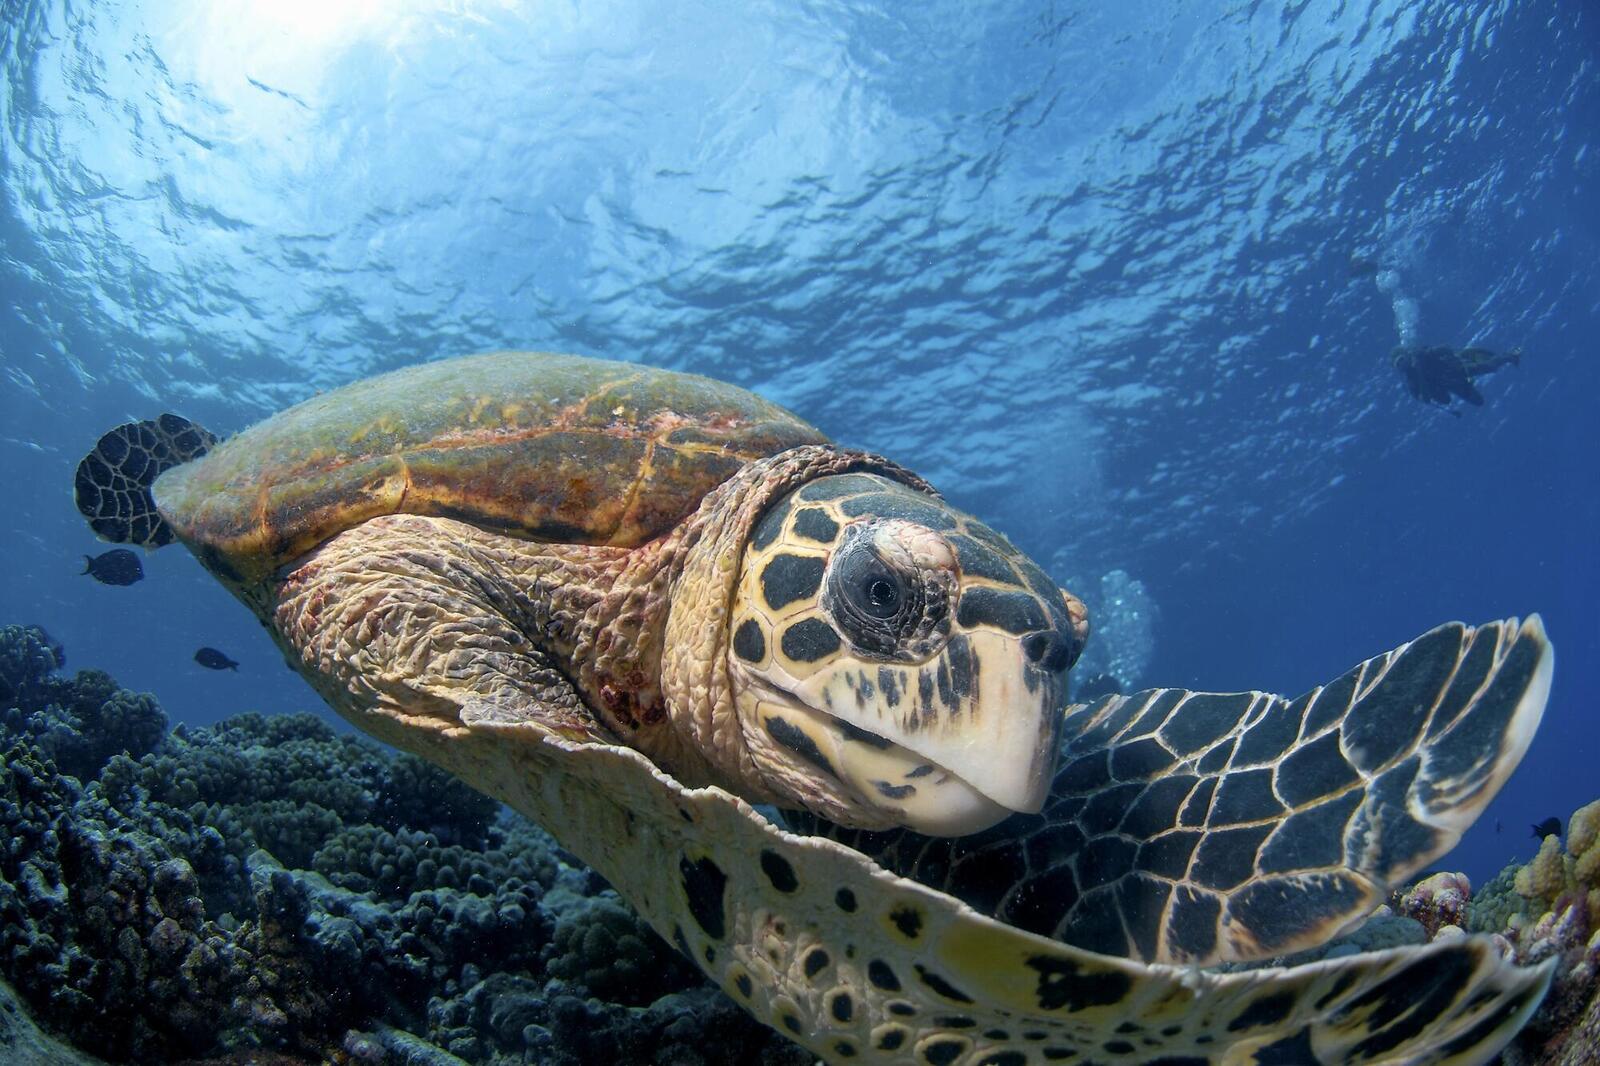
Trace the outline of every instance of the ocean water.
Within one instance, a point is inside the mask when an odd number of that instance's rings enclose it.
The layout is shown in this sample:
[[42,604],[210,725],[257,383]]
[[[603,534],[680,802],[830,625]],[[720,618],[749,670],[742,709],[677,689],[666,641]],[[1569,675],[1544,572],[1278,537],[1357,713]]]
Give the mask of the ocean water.
[[[497,348],[560,350],[694,371],[758,390],[847,444],[890,455],[1007,534],[1088,602],[1100,629],[1089,660],[1135,684],[1298,693],[1441,622],[1542,613],[1558,655],[1548,712],[1523,765],[1445,865],[1479,880],[1535,849],[1528,825],[1600,796],[1600,358],[1600,11],[1583,2],[1036,3],[599,3],[468,0],[0,1],[0,560],[0,623],[40,623],[66,647],[70,668],[99,666],[193,725],[251,708],[269,713],[322,708],[249,615],[180,548],[144,556],[145,581],[111,588],[78,573],[95,543],[71,505],[72,467],[105,427],[174,409],[226,434],[322,390],[415,362]],[[1389,360],[1399,343],[1521,349],[1521,363],[1479,381],[1485,405],[1444,410],[1413,400]],[[206,672],[191,660],[202,644],[238,659],[240,672]]]

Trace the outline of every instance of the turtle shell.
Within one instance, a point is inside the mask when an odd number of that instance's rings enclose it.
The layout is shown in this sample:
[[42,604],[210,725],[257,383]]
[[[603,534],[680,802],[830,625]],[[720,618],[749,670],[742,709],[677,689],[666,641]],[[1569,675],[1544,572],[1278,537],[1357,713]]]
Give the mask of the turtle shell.
[[695,508],[706,493],[753,459],[826,439],[820,432],[782,408],[738,387],[692,375],[636,365],[545,353],[501,352],[418,365],[351,384],[296,405],[225,441],[201,458],[165,472],[153,486],[159,511],[208,564],[242,583],[259,579],[338,533],[376,516],[400,513],[451,517],[506,534],[539,541],[632,547],[664,534]]

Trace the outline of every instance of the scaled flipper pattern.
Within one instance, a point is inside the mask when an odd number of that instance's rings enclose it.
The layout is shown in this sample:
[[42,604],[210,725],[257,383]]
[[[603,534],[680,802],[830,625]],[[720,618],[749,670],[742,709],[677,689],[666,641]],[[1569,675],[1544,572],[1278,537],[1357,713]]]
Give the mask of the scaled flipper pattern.
[[958,896],[1009,924],[1100,952],[1156,962],[1199,963],[1267,958],[1319,944],[1358,924],[1400,882],[1451,848],[1519,763],[1543,713],[1554,658],[1540,622],[1537,616],[1469,627],[1453,622],[1359,665],[1335,681],[1292,700],[1263,693],[1213,694],[1163,688],[1068,708],[1062,761],[1043,813],[1010,819],[983,833],[948,841],[901,832],[870,834],[808,824],[871,855],[897,872]]
[[78,463],[74,483],[75,503],[99,537],[113,542],[138,544],[153,550],[173,541],[172,527],[158,514],[151,488],[160,473],[205,454],[218,439],[204,428],[180,416],[168,413],[154,419],[122,424],[104,434],[93,449]]

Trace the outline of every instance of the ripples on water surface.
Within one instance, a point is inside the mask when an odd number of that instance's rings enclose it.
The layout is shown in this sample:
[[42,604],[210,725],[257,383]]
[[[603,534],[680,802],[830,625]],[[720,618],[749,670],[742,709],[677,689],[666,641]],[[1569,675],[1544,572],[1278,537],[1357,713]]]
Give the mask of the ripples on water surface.
[[[76,666],[101,664],[193,721],[238,708],[237,678],[193,676],[187,655],[199,642],[232,647],[266,710],[311,703],[253,625],[186,557],[151,556],[143,585],[111,591],[76,578],[75,552],[91,549],[66,496],[71,463],[104,424],[173,407],[229,432],[317,390],[421,359],[504,346],[579,351],[704,372],[762,390],[846,442],[895,455],[1013,535],[1139,644],[1147,683],[1300,689],[1443,619],[1544,610],[1563,657],[1551,711],[1530,761],[1556,771],[1594,759],[1597,634],[1595,365],[1600,22],[1585,4],[956,4],[579,4],[353,0],[96,4],[5,0],[0,137],[0,357],[7,506],[2,621],[40,621],[63,639]],[[1386,360],[1402,333],[1430,342],[1526,348],[1525,366],[1488,381],[1489,407],[1457,419],[1412,403]],[[1592,798],[1567,772],[1521,774],[1474,839],[1488,866],[1514,845],[1489,837],[1496,812],[1513,828]]]

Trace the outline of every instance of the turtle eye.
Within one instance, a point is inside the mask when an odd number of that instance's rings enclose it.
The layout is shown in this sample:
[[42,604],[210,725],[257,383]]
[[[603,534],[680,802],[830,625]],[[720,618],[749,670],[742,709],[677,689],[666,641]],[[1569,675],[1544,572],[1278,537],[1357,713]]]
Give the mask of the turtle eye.
[[841,550],[835,562],[836,584],[846,614],[858,617],[872,628],[880,628],[872,623],[889,623],[889,629],[907,605],[903,578],[864,540],[858,539]]
[[887,573],[876,573],[867,575],[864,584],[864,594],[861,606],[866,613],[878,618],[892,618],[898,610],[902,597],[897,582]]
[[824,601],[838,631],[858,650],[890,658],[915,661],[929,653],[935,629],[947,630],[948,594],[944,577],[903,565],[875,543],[870,523],[852,527],[835,553],[828,568]]

